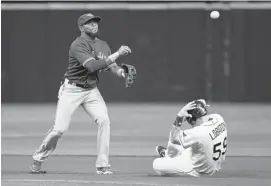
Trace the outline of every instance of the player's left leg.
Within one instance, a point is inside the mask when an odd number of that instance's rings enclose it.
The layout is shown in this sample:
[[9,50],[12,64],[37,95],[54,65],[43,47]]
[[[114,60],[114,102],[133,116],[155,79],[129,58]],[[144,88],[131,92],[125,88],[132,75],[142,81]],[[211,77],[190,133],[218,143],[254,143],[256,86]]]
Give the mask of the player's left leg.
[[63,84],[59,89],[59,93],[55,118],[55,122],[53,126],[48,132],[45,136],[45,137],[38,149],[35,151],[32,157],[33,158],[33,162],[30,167],[32,173],[42,173],[45,171],[41,171],[41,164],[47,159],[48,159],[51,154],[56,149],[58,141],[62,136],[68,129],[70,124],[71,118],[76,109],[78,108],[81,103],[83,99],[84,92],[80,91],[81,89],[72,85],[67,84]]
[[83,107],[87,113],[91,116],[96,123],[98,127],[97,144],[97,148],[98,154],[96,162],[97,173],[100,174],[111,174],[113,173],[110,167],[109,160],[109,155],[110,133],[110,125],[111,125],[108,113],[107,107],[102,96],[97,88],[90,90],[89,94],[86,97],[83,104]]

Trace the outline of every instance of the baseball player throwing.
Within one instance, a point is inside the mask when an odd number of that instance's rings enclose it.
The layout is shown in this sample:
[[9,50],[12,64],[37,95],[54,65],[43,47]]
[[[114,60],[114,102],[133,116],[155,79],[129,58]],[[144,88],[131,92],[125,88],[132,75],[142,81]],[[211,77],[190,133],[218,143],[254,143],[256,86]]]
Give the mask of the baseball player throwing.
[[[181,109],[177,116],[172,129],[170,133],[167,148],[157,145],[156,150],[160,157],[154,160],[153,165],[154,171],[160,175],[168,176],[177,175],[188,175],[198,177],[205,175],[211,175],[215,172],[220,170],[225,160],[227,145],[227,130],[226,125],[221,115],[217,114],[207,114],[207,105],[205,100],[199,99],[189,103]],[[192,127],[189,129],[183,130],[181,126],[184,121],[187,121]]]
[[98,26],[101,19],[100,17],[89,14],[82,14],[78,20],[78,26],[81,32],[81,36],[76,38],[71,44],[69,52],[69,61],[67,70],[64,76],[65,78],[59,90],[57,107],[56,111],[55,122],[52,128],[48,132],[39,148],[37,149],[33,155],[33,162],[31,165],[31,173],[44,173],[46,172],[41,170],[41,165],[56,148],[59,138],[68,130],[72,115],[79,106],[82,106],[87,114],[96,122],[98,128],[97,143],[97,155],[96,166],[97,174],[112,174],[113,172],[109,163],[110,124],[107,107],[97,87],[98,81],[98,76],[99,72],[104,70],[113,72],[115,74],[120,77],[125,77],[124,70],[115,61],[120,57],[131,53],[131,49],[127,46],[121,46],[118,51],[112,54],[108,45],[106,42],[99,39],[99,31]]

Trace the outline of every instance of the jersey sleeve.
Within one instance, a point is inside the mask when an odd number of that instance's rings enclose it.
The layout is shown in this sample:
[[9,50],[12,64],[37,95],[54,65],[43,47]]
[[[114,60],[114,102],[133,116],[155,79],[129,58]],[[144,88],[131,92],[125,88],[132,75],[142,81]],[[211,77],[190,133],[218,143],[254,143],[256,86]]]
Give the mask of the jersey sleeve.
[[107,43],[108,52],[108,56],[111,55],[111,50],[109,46],[108,45]]
[[198,142],[200,137],[199,133],[197,129],[198,128],[191,128],[193,129],[181,130],[180,133],[179,137],[180,142],[183,146],[185,148],[189,147],[194,144]]
[[92,53],[88,48],[85,43],[78,41],[76,42],[75,42],[71,45],[70,50],[72,54],[83,66],[89,61],[95,59],[95,57]]

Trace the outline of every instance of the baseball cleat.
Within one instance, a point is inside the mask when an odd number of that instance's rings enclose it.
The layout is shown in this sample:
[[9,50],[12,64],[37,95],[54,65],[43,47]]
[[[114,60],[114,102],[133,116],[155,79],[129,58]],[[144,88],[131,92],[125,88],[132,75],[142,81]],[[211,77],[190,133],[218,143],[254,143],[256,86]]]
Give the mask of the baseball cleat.
[[157,154],[161,157],[165,157],[165,152],[166,148],[162,146],[156,146],[156,150]]
[[99,174],[108,175],[113,174],[113,170],[109,167],[97,167],[96,172],[97,170],[97,174]]
[[35,160],[34,159],[30,167],[30,169],[32,174],[44,174],[47,172],[43,170],[41,170],[41,164],[43,163]]

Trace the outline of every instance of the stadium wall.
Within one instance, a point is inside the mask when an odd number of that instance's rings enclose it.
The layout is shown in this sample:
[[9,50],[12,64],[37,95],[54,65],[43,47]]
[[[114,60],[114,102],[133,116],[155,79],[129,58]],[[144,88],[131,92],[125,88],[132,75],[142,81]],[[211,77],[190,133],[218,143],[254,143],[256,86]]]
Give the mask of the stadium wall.
[[101,72],[99,86],[105,100],[111,102],[121,101],[126,102],[133,101],[184,101],[200,97],[215,101],[253,101],[262,102],[271,101],[271,51],[271,25],[269,24],[271,17],[271,9],[224,9],[220,11],[221,15],[220,19],[210,19],[209,14],[210,10],[201,8],[186,8],[180,9],[174,8],[140,9],[93,9],[89,8],[83,9],[10,9],[2,7],[2,53],[1,62],[2,84],[1,88],[2,94],[2,102],[56,102],[60,82],[68,64],[68,52],[71,42],[80,34],[77,25],[77,19],[82,14],[88,12],[101,16],[103,20],[100,26],[103,40],[107,41],[113,51],[117,50],[121,45],[129,45],[132,49],[132,55],[121,59],[122,62],[134,64],[138,72],[138,80],[131,89],[124,89],[124,82],[107,72]]

